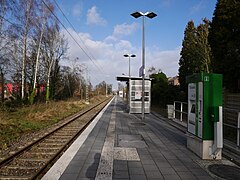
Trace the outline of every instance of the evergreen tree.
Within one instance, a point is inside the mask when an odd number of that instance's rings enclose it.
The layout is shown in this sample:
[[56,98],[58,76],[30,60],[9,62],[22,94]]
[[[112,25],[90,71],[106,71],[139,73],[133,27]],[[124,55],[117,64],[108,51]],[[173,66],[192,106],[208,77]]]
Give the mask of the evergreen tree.
[[210,27],[209,40],[213,55],[213,68],[214,72],[223,74],[224,84],[227,89],[231,91],[240,91],[240,49],[239,51],[240,45],[240,0],[218,0]]
[[180,52],[181,57],[179,61],[179,77],[180,85],[182,90],[186,91],[186,81],[185,79],[187,75],[191,75],[192,73],[197,71],[196,60],[195,62],[196,54],[196,32],[196,28],[193,21],[189,21],[185,30],[184,35],[184,39],[182,43],[182,47],[181,54]]
[[193,73],[206,72],[208,73],[211,72],[211,49],[208,42],[209,26],[209,20],[205,19],[204,19],[202,23],[197,27],[196,28],[193,21],[189,21],[184,33],[184,39],[182,44],[181,57],[179,61],[179,79],[181,87],[182,90],[186,92],[187,91],[186,76],[193,74]]
[[211,67],[212,55],[210,46],[208,40],[209,31],[210,21],[205,18],[201,24],[197,27],[197,42],[196,47],[199,60],[199,70],[204,72],[208,73],[212,71]]

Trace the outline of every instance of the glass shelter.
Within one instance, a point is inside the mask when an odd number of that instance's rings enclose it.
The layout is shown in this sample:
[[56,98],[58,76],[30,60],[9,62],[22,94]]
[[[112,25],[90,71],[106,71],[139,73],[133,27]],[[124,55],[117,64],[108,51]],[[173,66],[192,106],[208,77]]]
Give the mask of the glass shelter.
[[[119,81],[125,81],[127,84],[127,93],[129,109],[129,113],[142,113],[142,77],[133,77],[129,78],[128,76],[118,76],[117,79]],[[144,96],[145,102],[144,100],[145,113],[150,113],[151,101],[151,81],[149,78],[145,78],[144,83],[145,81],[145,98]]]

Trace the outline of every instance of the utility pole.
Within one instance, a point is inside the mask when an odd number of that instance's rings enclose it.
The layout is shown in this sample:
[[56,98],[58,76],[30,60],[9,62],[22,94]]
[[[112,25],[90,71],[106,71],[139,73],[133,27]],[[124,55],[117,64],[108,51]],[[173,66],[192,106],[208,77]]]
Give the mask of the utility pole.
[[106,97],[108,97],[107,92],[107,82],[106,85]]
[[88,81],[88,67],[86,64],[86,104],[89,104],[89,93],[88,90],[89,92]]

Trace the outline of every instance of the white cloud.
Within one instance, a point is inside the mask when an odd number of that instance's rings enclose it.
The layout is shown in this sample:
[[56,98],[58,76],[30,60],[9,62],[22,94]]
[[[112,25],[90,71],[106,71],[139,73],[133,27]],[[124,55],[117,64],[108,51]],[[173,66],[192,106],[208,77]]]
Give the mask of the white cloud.
[[181,48],[179,47],[177,48],[172,50],[162,51],[157,50],[155,51],[149,51],[149,49],[146,50],[150,52],[146,55],[148,56],[146,59],[146,66],[149,67],[153,66],[157,68],[157,69],[161,69],[167,76],[172,77],[177,75],[178,73],[178,63],[180,58],[180,54]]
[[73,16],[77,17],[81,17],[80,16],[82,12],[82,8],[81,5],[77,4],[75,4],[72,10],[72,12]]
[[129,24],[125,23],[116,25],[114,28],[112,35],[106,37],[104,41],[104,42],[109,43],[121,43],[121,44],[124,42],[120,42],[122,37],[124,36],[131,35],[139,26],[139,24],[138,24],[134,22],[135,23]]
[[117,25],[114,27],[113,36],[116,37],[123,35],[129,35],[133,33],[139,26],[138,24],[134,22],[135,23],[130,24],[122,23],[124,24]]
[[[124,54],[131,52],[137,55],[137,57],[131,59],[131,74],[134,76],[138,76],[138,71],[141,64],[141,47],[134,47],[129,41],[125,40],[118,39],[115,41],[97,41],[93,40],[89,33],[78,33],[78,35],[71,29],[67,29],[70,32],[92,59],[95,62],[93,63],[76,44],[64,29],[63,32],[68,40],[69,46],[69,61],[74,59],[79,58],[79,64],[83,63],[88,65],[90,74],[90,78],[91,82],[94,86],[100,82],[105,81],[109,84],[113,84],[116,89],[117,86],[116,76],[123,73],[127,75],[128,73],[128,58],[123,57],[123,53]],[[159,68],[168,76],[173,76],[177,75],[178,71],[178,63],[180,56],[180,48],[175,49],[167,51],[162,51],[157,48],[152,48],[146,47],[146,68],[153,66],[159,69]],[[80,41],[78,36],[81,36],[81,41]]]
[[94,6],[92,8],[88,10],[87,15],[87,24],[90,25],[90,24],[99,25],[103,26],[107,24],[107,21],[101,17],[99,13],[97,12],[97,8],[98,7]]

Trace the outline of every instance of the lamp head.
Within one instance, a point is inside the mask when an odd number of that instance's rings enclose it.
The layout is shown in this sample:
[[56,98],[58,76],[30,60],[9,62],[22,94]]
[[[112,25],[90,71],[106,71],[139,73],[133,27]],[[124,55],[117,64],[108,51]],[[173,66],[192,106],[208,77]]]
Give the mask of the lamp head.
[[142,12],[135,12],[131,14],[134,18],[138,18],[144,15],[143,14]]
[[145,17],[146,16],[151,19],[157,16],[157,14],[153,12],[150,12],[146,13]]

